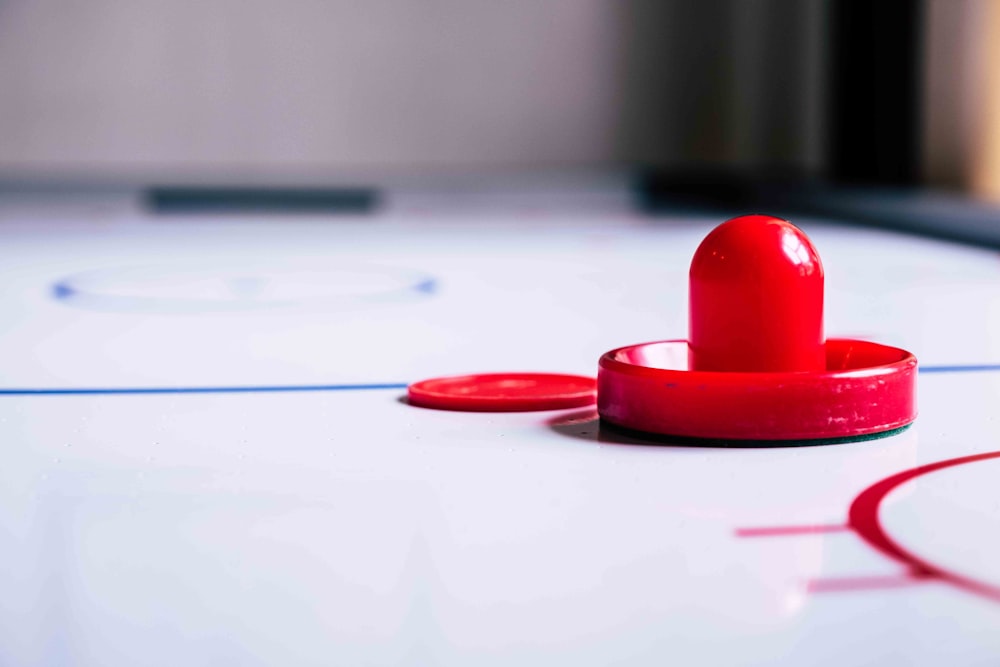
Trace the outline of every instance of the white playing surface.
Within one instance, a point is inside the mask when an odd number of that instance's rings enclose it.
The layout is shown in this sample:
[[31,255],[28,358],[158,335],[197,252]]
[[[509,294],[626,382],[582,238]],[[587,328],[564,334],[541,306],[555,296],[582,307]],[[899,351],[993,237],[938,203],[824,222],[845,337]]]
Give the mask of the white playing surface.
[[[910,553],[980,587],[976,591],[945,577],[910,578],[907,568],[844,527],[854,497],[880,480],[926,463],[1000,450],[1000,371],[974,367],[1000,363],[1000,258],[997,253],[867,229],[797,220],[817,245],[827,270],[827,334],[869,338],[910,349],[920,358],[920,418],[903,434],[877,441],[804,448],[733,450],[642,445],[600,431],[588,410],[474,415],[406,406],[401,385],[428,377],[479,371],[558,371],[594,375],[600,353],[625,344],[686,336],[686,266],[696,246],[719,218],[641,218],[610,197],[583,205],[495,202],[448,211],[432,199],[357,218],[154,218],[135,212],[0,210],[0,390],[0,555],[0,665],[715,665],[1000,664],[1000,552],[1000,460],[990,459],[924,475],[892,490],[880,515],[886,532]],[[19,390],[205,389],[210,393],[32,393]]]

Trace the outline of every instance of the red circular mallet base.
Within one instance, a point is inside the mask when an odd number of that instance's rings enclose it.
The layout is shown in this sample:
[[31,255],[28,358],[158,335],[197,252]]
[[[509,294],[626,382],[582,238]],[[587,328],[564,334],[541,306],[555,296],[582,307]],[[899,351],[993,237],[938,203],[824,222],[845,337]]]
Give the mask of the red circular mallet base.
[[904,350],[862,340],[831,339],[826,342],[826,369],[821,371],[770,372],[689,371],[687,341],[666,341],[634,345],[613,350],[600,357],[598,379],[598,411],[603,423],[657,436],[693,439],[772,442],[776,444],[816,440],[836,440],[867,437],[899,429],[916,419],[916,357]]

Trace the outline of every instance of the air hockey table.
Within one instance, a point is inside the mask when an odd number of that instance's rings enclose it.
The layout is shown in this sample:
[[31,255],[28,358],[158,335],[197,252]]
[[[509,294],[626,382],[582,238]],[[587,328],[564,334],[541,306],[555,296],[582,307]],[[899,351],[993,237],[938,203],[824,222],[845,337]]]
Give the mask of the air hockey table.
[[602,428],[592,408],[520,413],[467,413],[416,408],[405,401],[407,383],[429,377],[485,371],[548,371],[595,375],[600,354],[628,343],[685,337],[688,262],[700,239],[725,217],[682,212],[651,217],[634,212],[627,193],[610,187],[461,197],[413,191],[390,195],[376,213],[350,216],[152,215],[129,198],[113,205],[68,201],[0,205],[0,555],[0,665],[725,665],[1000,665],[1000,258],[996,251],[852,225],[850,220],[795,219],[820,249],[827,273],[827,335],[871,339],[912,350],[920,360],[919,416],[914,426],[889,438],[824,446],[772,448],[693,447],[643,441]]

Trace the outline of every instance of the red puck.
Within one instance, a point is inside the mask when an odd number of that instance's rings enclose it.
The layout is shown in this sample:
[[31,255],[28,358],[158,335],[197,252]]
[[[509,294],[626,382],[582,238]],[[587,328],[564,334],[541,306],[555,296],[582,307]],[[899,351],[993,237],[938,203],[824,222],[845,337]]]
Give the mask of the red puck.
[[411,384],[408,388],[408,399],[410,404],[421,407],[445,410],[488,412],[514,412],[564,409],[589,406],[596,402],[596,382],[594,378],[575,375],[539,373],[493,373],[446,377],[424,380]]

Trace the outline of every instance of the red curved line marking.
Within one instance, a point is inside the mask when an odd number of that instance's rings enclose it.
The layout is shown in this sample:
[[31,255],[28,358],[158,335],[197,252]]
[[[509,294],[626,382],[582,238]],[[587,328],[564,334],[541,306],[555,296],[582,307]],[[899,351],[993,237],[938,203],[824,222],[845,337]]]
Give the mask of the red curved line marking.
[[814,524],[808,525],[770,526],[737,528],[734,536],[743,538],[791,536],[852,531],[851,527],[845,524]]
[[848,592],[910,587],[921,582],[930,579],[915,577],[908,575],[898,575],[868,576],[831,578],[814,579],[807,582],[807,592],[814,593]]
[[941,461],[902,472],[882,480],[863,491],[851,504],[848,522],[852,529],[867,542],[887,556],[905,564],[914,578],[935,578],[1000,603],[1000,587],[948,571],[906,550],[890,537],[881,523],[879,515],[880,506],[885,497],[896,488],[918,477],[943,469],[989,459],[1000,458],[1000,452],[991,452]]

